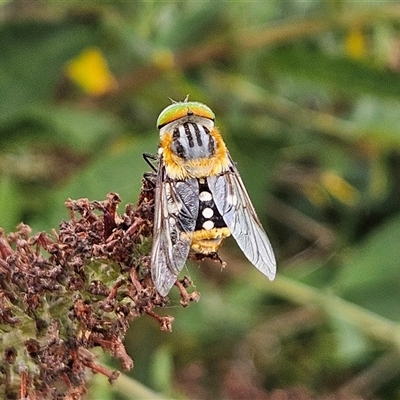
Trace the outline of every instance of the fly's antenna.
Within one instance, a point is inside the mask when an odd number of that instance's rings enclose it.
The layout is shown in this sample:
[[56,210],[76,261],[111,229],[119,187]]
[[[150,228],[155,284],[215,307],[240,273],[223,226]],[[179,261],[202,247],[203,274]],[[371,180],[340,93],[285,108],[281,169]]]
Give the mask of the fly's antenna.
[[[179,102],[172,99],[173,98],[168,97],[169,100],[174,104],[180,103]],[[183,101],[183,103],[187,103],[189,100],[189,94],[188,94]]]
[[[193,115],[193,113],[188,106],[187,111],[187,115]],[[187,103],[189,99],[189,94],[188,94],[183,101],[183,103]]]

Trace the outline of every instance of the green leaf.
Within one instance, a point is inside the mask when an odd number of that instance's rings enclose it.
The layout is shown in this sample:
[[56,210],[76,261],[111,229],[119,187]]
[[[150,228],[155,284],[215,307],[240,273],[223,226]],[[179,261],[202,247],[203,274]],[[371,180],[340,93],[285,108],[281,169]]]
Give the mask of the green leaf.
[[344,266],[334,285],[334,289],[344,297],[354,302],[382,315],[399,320],[398,305],[400,302],[400,270],[399,266],[400,254],[400,215],[397,215],[385,224],[377,228],[358,246],[351,250],[345,256]]
[[318,84],[326,87],[335,92],[341,92],[353,95],[365,94],[368,93],[372,95],[386,97],[399,97],[400,93],[400,86],[398,83],[398,74],[390,71],[377,69],[365,63],[354,61],[343,57],[335,57],[324,53],[314,48],[307,43],[300,44],[296,44],[277,47],[267,55],[267,61],[268,69],[277,73],[281,76],[285,74],[291,75],[295,77],[307,80],[314,85]]
[[398,111],[400,108],[400,102],[393,99],[386,99],[370,96],[361,96],[355,104],[353,112],[351,116],[351,120],[356,123],[359,129],[364,129],[368,136],[370,138],[379,143],[385,148],[396,147],[400,147],[400,114]]
[[172,355],[170,347],[166,345],[161,345],[153,354],[153,361],[151,365],[151,372],[154,388],[158,391],[165,393],[170,393],[172,388],[173,376],[173,362]]
[[3,24],[0,28],[1,39],[0,46],[1,61],[0,66],[0,121],[8,120],[28,107],[39,102],[48,100],[55,88],[56,83],[62,76],[65,62],[80,52],[84,47],[96,43],[96,31],[94,25],[67,22],[63,23],[54,23],[27,21],[23,23]]
[[108,192],[117,192],[121,196],[122,202],[122,206],[128,203],[135,203],[139,195],[143,173],[150,170],[142,157],[143,152],[150,152],[156,148],[156,141],[153,135],[149,135],[136,140],[132,143],[126,143],[122,142],[119,148],[115,146],[107,152],[99,155],[96,160],[75,176],[67,185],[56,192],[51,194],[47,201],[48,205],[44,215],[38,215],[36,220],[32,224],[35,229],[46,230],[53,227],[57,227],[61,220],[67,218],[67,212],[63,203],[69,198],[75,199],[82,198],[88,198],[91,200],[103,200]]
[[345,363],[349,365],[360,360],[360,359],[368,350],[368,345],[367,341],[361,332],[357,328],[341,318],[339,309],[337,315],[331,316],[330,320],[334,329],[334,333],[336,346],[335,357],[341,363]]
[[48,136],[52,141],[62,145],[67,145],[77,152],[87,152],[99,147],[98,145],[122,133],[123,127],[121,120],[114,115],[103,111],[88,111],[66,106],[64,107],[44,106],[32,111],[32,118],[37,121],[38,125],[42,126],[43,135]]
[[378,227],[359,245],[352,250],[345,256],[344,267],[339,275],[335,285],[338,289],[345,290],[387,280],[388,279],[400,278],[400,270],[399,266],[400,254],[400,215],[397,215],[385,224]]
[[184,12],[180,14],[180,18],[176,18],[170,19],[171,25],[168,26],[169,29],[164,29],[159,37],[160,43],[158,44],[174,49],[186,48],[191,46],[195,46],[211,37],[216,35],[224,26],[222,16],[224,12],[223,3],[215,2],[211,8],[207,3],[196,3],[186,2],[186,4],[181,4],[175,5],[174,10],[164,10],[164,18],[166,17],[165,12],[179,13],[180,9],[192,12]]
[[20,222],[18,219],[20,215],[21,209],[20,193],[14,181],[7,175],[2,175],[4,176],[0,176],[0,225],[6,232],[9,231],[14,230],[15,226]]

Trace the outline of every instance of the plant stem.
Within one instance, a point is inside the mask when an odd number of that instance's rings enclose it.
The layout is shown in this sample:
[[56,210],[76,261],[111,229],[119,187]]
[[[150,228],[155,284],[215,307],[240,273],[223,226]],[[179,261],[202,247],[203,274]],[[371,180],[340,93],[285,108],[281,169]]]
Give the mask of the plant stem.
[[400,351],[400,324],[396,322],[383,317],[362,307],[341,298],[325,290],[315,288],[280,275],[271,284],[266,285],[264,281],[259,279],[252,279],[252,285],[256,285],[277,296],[298,304],[312,306],[317,306],[323,309],[328,316],[341,319],[355,326],[367,335],[380,341],[390,344]]

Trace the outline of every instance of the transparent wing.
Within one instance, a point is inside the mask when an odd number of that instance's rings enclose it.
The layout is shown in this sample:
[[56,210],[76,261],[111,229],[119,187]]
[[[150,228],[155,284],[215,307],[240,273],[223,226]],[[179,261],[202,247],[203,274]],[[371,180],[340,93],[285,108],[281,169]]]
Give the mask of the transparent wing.
[[180,272],[184,266],[190,249],[191,241],[198,213],[198,201],[199,189],[197,179],[188,179],[184,181],[175,181],[169,180],[165,173],[165,169],[161,162],[158,170],[155,197],[155,210],[153,243],[151,259],[151,272],[153,281],[157,290],[162,296],[166,296],[178,278]]
[[245,255],[252,264],[271,280],[273,280],[276,273],[276,262],[272,247],[268,238],[259,220],[240,176],[232,160],[231,161],[230,171],[218,176],[207,177],[207,181],[215,203],[227,226],[230,230],[232,235]]

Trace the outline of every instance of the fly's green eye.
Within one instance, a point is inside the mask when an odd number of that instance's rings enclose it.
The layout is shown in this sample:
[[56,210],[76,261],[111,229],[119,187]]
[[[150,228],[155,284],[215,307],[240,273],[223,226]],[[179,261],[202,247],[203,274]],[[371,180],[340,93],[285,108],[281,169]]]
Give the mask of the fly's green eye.
[[160,114],[157,120],[157,124],[158,130],[167,124],[189,115],[191,115],[206,118],[214,121],[215,116],[211,109],[207,106],[201,103],[197,102],[177,102],[179,103],[174,103],[164,109]]

